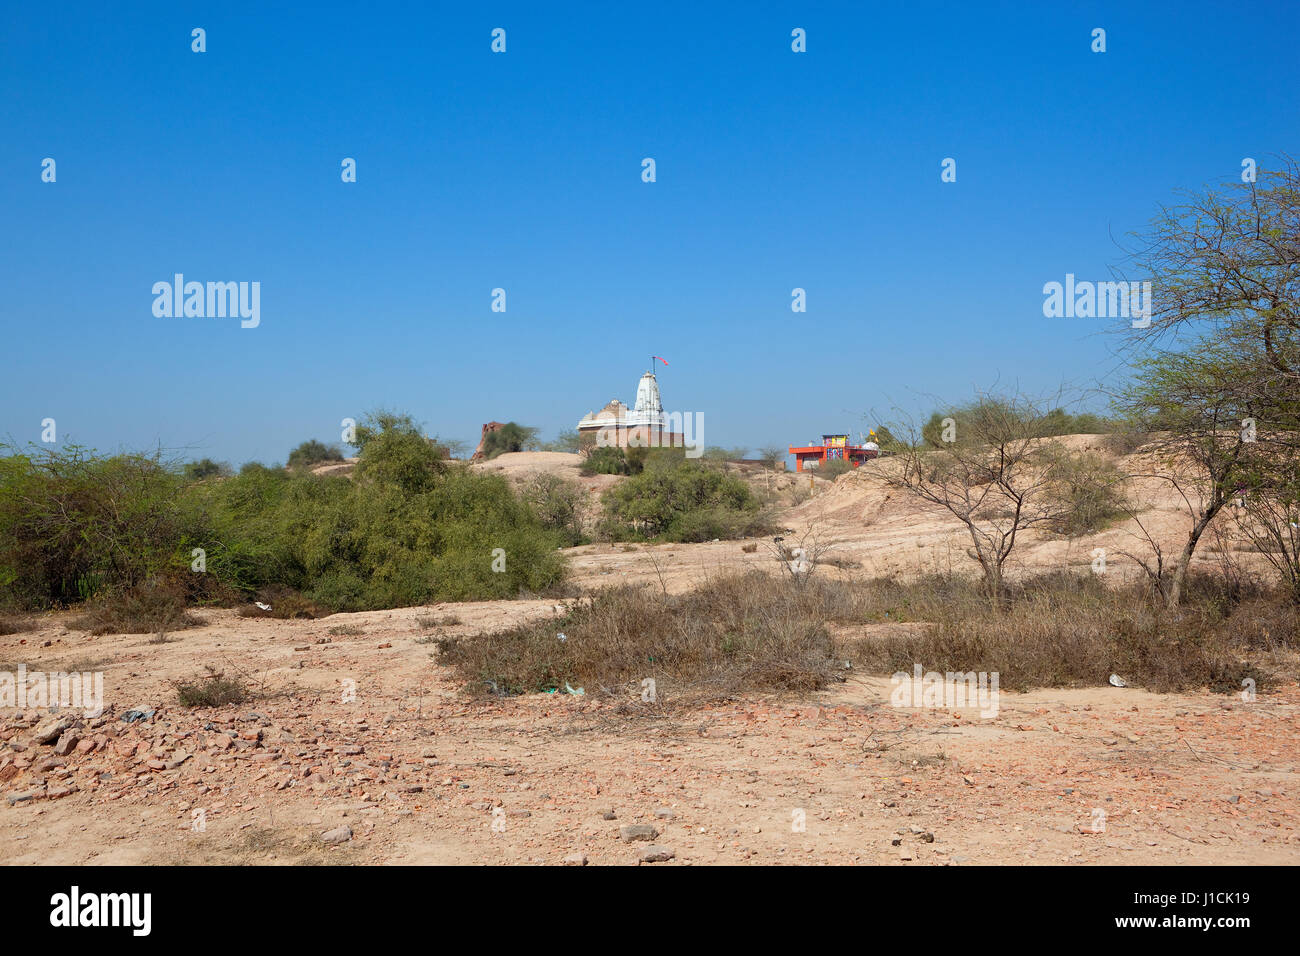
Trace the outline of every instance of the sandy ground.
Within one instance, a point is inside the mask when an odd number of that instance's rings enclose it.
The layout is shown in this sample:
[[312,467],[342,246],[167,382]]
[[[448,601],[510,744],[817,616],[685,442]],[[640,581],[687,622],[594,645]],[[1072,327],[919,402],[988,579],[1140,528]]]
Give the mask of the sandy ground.
[[[642,702],[633,688],[624,700],[549,695],[484,701],[468,699],[432,658],[434,633],[470,635],[563,612],[553,600],[448,604],[294,622],[243,618],[228,610],[199,612],[207,623],[155,643],[146,635],[91,636],[67,627],[68,614],[42,617],[37,631],[0,637],[0,668],[103,670],[107,708],[46,744],[31,740],[48,712],[0,710],[0,860],[9,863],[561,863],[568,856],[595,864],[639,864],[649,851],[657,865],[728,863],[863,863],[905,865],[1136,863],[1292,864],[1299,862],[1300,687],[1293,681],[1252,701],[1215,694],[1156,695],[1125,687],[1001,694],[999,710],[892,708],[888,678],[859,676],[800,701],[755,696],[706,707]],[[956,530],[926,510],[890,498],[855,475],[819,486],[812,498],[781,513],[796,540],[814,537],[850,566],[835,574],[912,573],[964,561]],[[587,546],[570,551],[576,583],[584,590],[629,581],[677,591],[730,568],[775,566],[764,541],[750,554],[736,541],[693,545]],[[249,674],[263,692],[251,705],[210,709],[182,709],[170,681],[192,677],[206,665]],[[1032,539],[1022,553],[1023,570],[1088,565],[1092,544]],[[577,470],[571,455],[555,462],[497,460],[510,478],[540,467]],[[1149,521],[1178,527],[1173,506],[1154,499]],[[154,712],[139,724],[119,719],[131,708]]]
[[[823,559],[819,573],[846,581],[950,571],[976,572],[967,531],[940,509],[887,489],[875,479],[887,459],[832,481],[792,472],[768,473],[759,467],[736,469],[761,497],[770,498],[785,548],[799,546]],[[1137,558],[1151,561],[1152,555],[1143,527],[1164,546],[1167,560],[1184,544],[1189,523],[1181,497],[1164,481],[1135,482],[1131,496],[1141,503],[1140,520],[1124,520],[1098,534],[1069,540],[1032,529],[1022,533],[1006,569],[1009,578],[1059,569],[1091,574],[1101,550],[1105,552],[1105,573],[1116,579],[1142,575]],[[720,541],[691,544],[595,544],[568,550],[573,570],[582,587],[596,587],[619,583],[645,584],[677,593],[693,588],[712,575],[750,569],[779,572],[774,541],[767,537],[750,541]],[[474,466],[500,472],[515,483],[538,471],[551,471],[580,482],[590,495],[589,513],[597,512],[599,494],[619,479],[609,476],[580,477],[579,456],[560,453],[516,453]],[[1208,531],[1192,561],[1194,570],[1217,570],[1226,558],[1263,573],[1264,567],[1246,539],[1233,531],[1230,511]],[[1104,453],[1102,436],[1068,436],[1058,440],[1072,451]],[[1124,471],[1138,473],[1156,470],[1138,459],[1125,462]]]

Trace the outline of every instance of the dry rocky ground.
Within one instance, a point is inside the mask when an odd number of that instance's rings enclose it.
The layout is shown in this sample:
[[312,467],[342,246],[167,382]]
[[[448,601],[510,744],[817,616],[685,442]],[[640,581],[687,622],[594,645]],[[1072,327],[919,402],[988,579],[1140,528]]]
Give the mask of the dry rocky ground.
[[[860,675],[806,699],[750,697],[709,705],[647,704],[630,688],[626,700],[563,695],[484,700],[466,697],[450,672],[432,661],[433,634],[472,635],[563,611],[552,599],[438,605],[297,621],[243,618],[228,610],[200,611],[207,623],[157,640],[147,635],[91,636],[68,627],[69,614],[39,617],[36,630],[0,637],[0,669],[103,670],[107,709],[96,719],[33,710],[0,712],[0,859],[7,863],[376,863],[815,864],[1148,863],[1284,864],[1300,862],[1297,775],[1300,764],[1300,687],[1291,679],[1253,701],[1205,692],[1165,696],[1112,687],[1002,694],[999,713],[890,707],[888,678]],[[829,485],[780,516],[797,537],[816,536],[845,566],[824,572],[858,576],[938,569],[963,561],[957,530],[932,513],[886,496],[854,475]],[[764,544],[746,553],[739,541],[653,547],[593,545],[571,550],[575,581],[584,590],[626,580],[679,592],[715,572],[776,565]],[[245,675],[259,694],[241,706],[183,709],[171,682],[195,677],[207,666]],[[1020,570],[1087,566],[1093,541],[1071,544],[1030,537]],[[1147,523],[1177,527],[1176,504],[1155,498]],[[121,720],[129,709],[153,713],[138,723]],[[1122,526],[1097,540],[1127,541]],[[526,471],[513,455],[499,466]]]

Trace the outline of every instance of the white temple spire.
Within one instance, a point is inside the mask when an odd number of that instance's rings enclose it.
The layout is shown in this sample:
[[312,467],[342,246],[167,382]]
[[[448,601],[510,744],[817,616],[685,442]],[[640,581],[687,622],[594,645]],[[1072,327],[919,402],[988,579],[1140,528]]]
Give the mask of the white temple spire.
[[639,381],[633,413],[629,419],[629,425],[645,425],[663,428],[665,420],[662,403],[655,373],[648,370]]

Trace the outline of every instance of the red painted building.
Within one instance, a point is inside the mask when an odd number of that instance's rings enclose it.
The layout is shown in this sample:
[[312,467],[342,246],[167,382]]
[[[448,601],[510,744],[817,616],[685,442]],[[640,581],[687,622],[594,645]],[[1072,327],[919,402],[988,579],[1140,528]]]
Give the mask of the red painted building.
[[875,442],[868,442],[863,445],[851,445],[847,434],[827,434],[822,436],[821,444],[796,447],[791,445],[789,452],[796,457],[796,471],[802,472],[806,465],[810,468],[815,469],[830,461],[848,461],[852,467],[856,468],[866,461],[878,457],[879,449]]

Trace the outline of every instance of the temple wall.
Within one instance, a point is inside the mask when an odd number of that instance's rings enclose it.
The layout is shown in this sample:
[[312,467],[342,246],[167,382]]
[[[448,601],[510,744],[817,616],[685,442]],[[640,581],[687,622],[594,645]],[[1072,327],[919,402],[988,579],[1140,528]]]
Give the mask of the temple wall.
[[680,432],[671,432],[652,426],[632,426],[611,425],[598,428],[579,428],[579,450],[585,454],[602,444],[614,447],[685,447],[685,435]]

